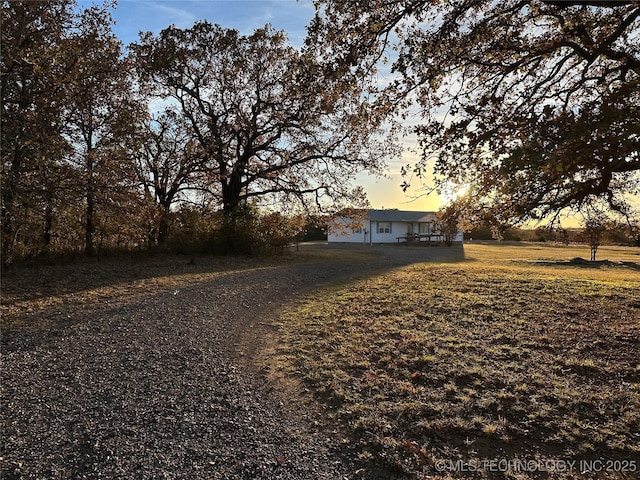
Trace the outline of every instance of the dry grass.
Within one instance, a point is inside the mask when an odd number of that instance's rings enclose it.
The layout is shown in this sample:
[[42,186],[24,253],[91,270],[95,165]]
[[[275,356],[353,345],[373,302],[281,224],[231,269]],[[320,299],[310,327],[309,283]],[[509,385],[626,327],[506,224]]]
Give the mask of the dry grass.
[[[572,258],[589,256],[587,247],[568,247],[465,244],[465,261],[457,264],[421,263],[320,292],[287,312],[282,319],[281,367],[304,382],[331,410],[333,416],[360,442],[362,458],[382,461],[414,476],[435,475],[440,460],[478,466],[484,459],[610,459],[634,462],[635,473],[611,472],[612,477],[634,478],[640,468],[640,292],[639,249],[603,247],[598,256],[613,262],[595,268],[566,262]],[[455,477],[492,476],[491,472],[456,472],[455,468],[445,473]],[[568,474],[554,472],[552,478],[575,478],[577,467]],[[519,473],[521,478],[535,477],[541,472]],[[495,476],[515,476],[518,472],[501,472]]]

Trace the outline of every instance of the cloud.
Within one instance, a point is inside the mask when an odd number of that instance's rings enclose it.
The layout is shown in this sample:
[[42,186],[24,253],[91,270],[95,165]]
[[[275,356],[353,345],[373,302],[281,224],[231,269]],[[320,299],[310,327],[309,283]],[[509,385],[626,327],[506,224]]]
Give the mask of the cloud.
[[197,14],[191,9],[179,8],[178,5],[183,6],[189,6],[194,2],[183,2],[149,1],[147,2],[141,2],[146,6],[145,10],[153,17],[155,16],[166,26],[172,24],[180,28],[188,28],[199,19]]
[[[256,28],[260,28],[269,22],[276,30],[285,30],[293,46],[300,47],[306,36],[306,27],[312,18],[315,12],[312,0],[119,0],[112,14],[116,22],[115,32],[126,44],[135,41],[139,31],[150,31],[157,33],[172,24],[180,28],[187,28],[197,21],[204,20],[229,28],[237,29],[243,34],[251,34]],[[82,4],[90,4],[93,0],[78,0]]]

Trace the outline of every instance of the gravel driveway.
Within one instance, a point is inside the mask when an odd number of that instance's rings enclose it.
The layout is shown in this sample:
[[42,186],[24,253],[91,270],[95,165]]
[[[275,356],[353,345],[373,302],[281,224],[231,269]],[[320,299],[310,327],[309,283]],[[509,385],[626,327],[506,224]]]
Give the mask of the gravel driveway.
[[272,323],[283,305],[324,284],[427,258],[443,249],[394,249],[391,255],[361,256],[351,261],[293,264],[229,273],[211,280],[170,291],[157,291],[122,302],[89,305],[73,313],[68,320],[40,330],[2,332],[1,459],[1,479],[125,478],[130,479],[334,479],[391,478],[388,473],[372,471],[359,463],[352,449],[344,449],[341,435],[322,425],[320,409],[302,409],[252,361],[262,348],[266,333],[274,331]]

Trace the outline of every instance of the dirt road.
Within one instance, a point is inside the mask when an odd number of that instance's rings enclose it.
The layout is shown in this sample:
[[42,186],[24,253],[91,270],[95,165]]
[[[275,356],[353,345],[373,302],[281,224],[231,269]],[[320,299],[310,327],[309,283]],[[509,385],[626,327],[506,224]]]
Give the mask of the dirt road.
[[[301,408],[253,360],[262,350],[280,308],[323,285],[443,254],[441,249],[374,249],[335,261],[325,254],[323,259],[229,272],[208,280],[168,289],[149,290],[122,301],[103,301],[71,309],[61,322],[42,318],[45,327],[2,331],[1,479],[131,478],[140,479],[329,479],[393,478],[389,472],[376,471],[358,461],[357,450],[345,447],[345,440],[338,431],[323,425],[321,409]],[[29,321],[37,325],[38,313]]]

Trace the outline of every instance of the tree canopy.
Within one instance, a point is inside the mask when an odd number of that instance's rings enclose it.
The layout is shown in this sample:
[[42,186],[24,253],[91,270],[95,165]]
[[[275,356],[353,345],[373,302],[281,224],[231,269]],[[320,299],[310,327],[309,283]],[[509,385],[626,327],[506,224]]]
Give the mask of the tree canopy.
[[[68,146],[62,137],[63,129],[62,115],[64,92],[61,79],[65,74],[67,65],[56,60],[60,52],[60,39],[73,20],[72,1],[60,1],[50,4],[39,2],[25,2],[3,3],[0,11],[2,23],[1,34],[2,54],[0,58],[0,93],[1,115],[0,142],[2,165],[1,189],[2,255],[5,261],[11,257],[11,251],[18,232],[27,222],[21,212],[42,206],[49,194],[50,188],[43,180],[49,178],[56,184],[56,159],[61,157]],[[48,159],[43,153],[48,151]],[[37,171],[45,175],[35,175]]]
[[640,18],[639,2],[551,2],[516,0],[493,2],[473,0],[382,2],[342,2],[335,0],[317,0],[317,14],[310,27],[310,43],[322,46],[327,62],[348,65],[353,72],[368,73],[383,60],[391,61],[392,83],[378,91],[379,103],[397,105],[397,112],[414,103],[421,107],[422,123],[414,129],[419,135],[422,154],[420,161],[405,170],[420,175],[432,167],[440,181],[469,186],[473,207],[483,210],[500,222],[517,222],[531,219],[554,218],[568,210],[579,210],[589,204],[600,204],[629,218],[636,214],[633,197],[640,194]]
[[231,216],[241,203],[250,199],[276,198],[280,202],[296,201],[321,208],[333,203],[360,204],[363,199],[362,193],[348,182],[361,170],[378,171],[387,150],[384,143],[374,141],[375,125],[362,121],[363,108],[357,93],[340,90],[340,84],[324,75],[312,57],[300,53],[289,44],[285,34],[266,26],[247,36],[206,22],[199,22],[189,29],[167,28],[157,36],[146,34],[132,47],[143,80],[148,82],[154,95],[177,103],[179,112],[187,119],[208,170],[210,193],[218,198],[226,216]]
[[1,2],[2,50],[0,78],[2,183],[0,196],[3,263],[9,264],[14,256],[47,255],[80,250],[92,256],[108,248],[127,249],[164,244],[174,224],[177,238],[196,238],[201,245],[229,245],[221,250],[235,251],[235,228],[259,225],[284,226],[291,218],[261,215],[274,210],[318,212],[368,204],[363,191],[351,182],[363,170],[380,174],[386,157],[396,148],[379,134],[380,116],[373,117],[364,91],[357,82],[346,82],[338,72],[319,62],[313,53],[292,48],[285,34],[267,25],[247,35],[203,21],[184,29],[169,26],[157,35],[146,33],[126,51],[112,29],[111,2],[82,9],[72,0],[31,1],[12,0]]
[[167,240],[169,233],[171,209],[178,203],[186,199],[186,194],[197,189],[202,177],[206,172],[206,165],[186,119],[168,107],[163,111],[150,115],[139,125],[138,140],[134,145],[135,169],[143,190],[143,194],[152,211],[152,215],[159,218],[150,233],[153,243],[162,244]]

